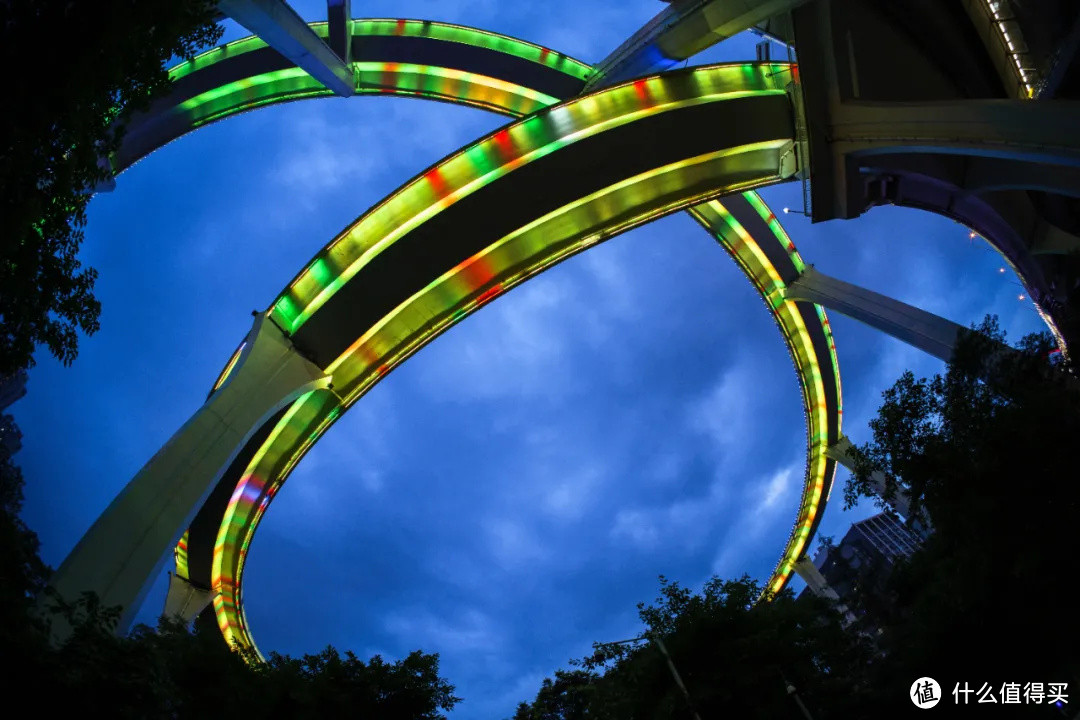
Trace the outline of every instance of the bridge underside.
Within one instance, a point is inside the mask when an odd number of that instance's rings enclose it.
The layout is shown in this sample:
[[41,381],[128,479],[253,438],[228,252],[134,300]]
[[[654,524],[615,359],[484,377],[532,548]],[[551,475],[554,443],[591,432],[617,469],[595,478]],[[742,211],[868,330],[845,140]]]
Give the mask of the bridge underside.
[[[1080,343],[1080,208],[1075,131],[1067,117],[1080,117],[1080,95],[1074,94],[1075,60],[1071,35],[1080,17],[1080,6],[1064,3],[1027,4],[1027,10],[1001,26],[979,19],[988,7],[980,0],[921,0],[904,4],[873,0],[814,0],[793,10],[792,27],[800,61],[811,165],[811,213],[814,221],[856,217],[875,205],[894,204],[925,209],[954,218],[984,236],[1013,266],[1038,306],[1067,343]],[[869,103],[880,108],[883,116],[920,102],[932,116],[934,104],[974,100],[1022,104],[1013,117],[1022,118],[1026,112],[1046,125],[1055,113],[1067,119],[1022,150],[1008,140],[1027,136],[1029,127],[1021,120],[1000,124],[984,135],[989,141],[1002,134],[999,146],[961,152],[943,145],[920,148],[918,152],[889,152],[884,139],[875,153],[842,140],[845,125]],[[1029,99],[1022,78],[1027,78],[1035,96],[1053,72],[1062,78],[1054,87],[1055,107]],[[1027,42],[1014,57],[1005,50],[1001,27],[1010,32],[1013,43]]]

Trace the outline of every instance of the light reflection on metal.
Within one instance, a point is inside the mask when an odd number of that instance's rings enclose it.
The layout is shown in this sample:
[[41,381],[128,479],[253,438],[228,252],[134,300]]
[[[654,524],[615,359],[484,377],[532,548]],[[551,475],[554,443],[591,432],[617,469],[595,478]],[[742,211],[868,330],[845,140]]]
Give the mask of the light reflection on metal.
[[[692,208],[691,215],[709,230],[736,261],[760,293],[781,330],[796,368],[802,391],[807,424],[808,444],[807,470],[800,509],[783,555],[766,587],[771,593],[779,592],[790,578],[795,563],[805,552],[825,501],[826,488],[831,489],[834,474],[825,455],[826,448],[839,439],[842,415],[839,371],[835,355],[835,345],[823,308],[814,306],[827,340],[830,355],[827,359],[818,357],[810,337],[810,333],[795,303],[784,301],[785,283],[762,249],[759,243],[727,209],[722,199]],[[800,272],[806,267],[797,251],[775,217],[756,193],[744,193],[746,198],[773,232],[775,241],[785,248],[796,271]],[[836,406],[829,407],[826,399],[822,367],[828,367],[828,376],[835,378]],[[829,433],[830,415],[834,418],[836,433]]]
[[1008,6],[1006,0],[985,0],[987,8],[994,22],[995,27],[1007,49],[1015,71],[1025,92],[1025,98],[1033,98],[1035,85],[1038,79],[1034,70],[1024,64],[1022,59],[1028,56],[1026,44],[1021,35],[1018,27],[1011,27],[1008,22],[1013,19],[1007,16],[1006,11]]

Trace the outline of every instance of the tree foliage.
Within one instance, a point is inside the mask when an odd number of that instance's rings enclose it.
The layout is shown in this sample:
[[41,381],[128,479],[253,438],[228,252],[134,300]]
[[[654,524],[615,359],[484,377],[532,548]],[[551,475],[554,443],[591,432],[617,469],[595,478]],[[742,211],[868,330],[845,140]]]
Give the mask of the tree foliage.
[[[838,617],[825,602],[811,596],[797,599],[788,590],[768,602],[758,602],[763,589],[746,575],[738,580],[711,579],[698,594],[661,578],[660,594],[654,605],[639,604],[638,611],[645,628],[641,644],[595,644],[593,655],[573,663],[577,669],[557,672],[554,680],[545,680],[533,703],[521,703],[513,720],[575,720],[579,719],[690,718],[691,707],[703,717],[773,718],[794,716],[800,711],[786,687],[791,684],[816,718],[863,718],[869,691],[859,680],[875,658],[864,638],[842,631]],[[689,694],[689,702],[676,683],[660,643],[673,662]]]
[[1080,509],[1080,487],[1075,445],[1080,434],[1080,384],[1067,363],[1050,364],[1052,342],[1046,334],[1026,337],[1016,353],[1001,351],[1005,336],[990,317],[959,346],[945,374],[922,380],[907,372],[886,392],[878,416],[871,422],[872,440],[856,450],[856,472],[844,490],[848,506],[871,495],[869,477],[875,469],[885,472],[887,496],[902,490],[910,495],[914,514],[923,508],[935,528],[919,552],[893,574],[890,585],[895,598],[881,644],[888,652],[895,689],[914,673],[945,679],[998,682],[1025,680],[1078,682],[1080,675],[1075,639],[1080,631],[1071,578],[1074,563],[1075,525]]
[[[24,478],[0,443],[0,656],[8,660],[0,677],[0,686],[11,707],[31,707],[46,715],[80,716],[97,709],[117,718],[181,718],[234,717],[297,718],[366,717],[390,720],[436,720],[459,702],[450,683],[439,675],[439,655],[416,651],[393,663],[376,656],[365,662],[349,652],[342,655],[331,646],[316,654],[295,658],[275,653],[263,664],[227,647],[213,619],[198,619],[193,630],[180,623],[163,618],[157,630],[141,625],[125,637],[114,633],[120,609],[103,606],[92,592],[66,603],[44,587],[50,570],[39,560],[37,536],[20,519]],[[60,646],[49,644],[50,625],[58,617],[72,632]],[[40,609],[54,607],[52,615]]]
[[[873,439],[855,450],[856,471],[844,490],[848,507],[871,494],[870,474],[880,470],[886,475],[885,497],[909,493],[913,517],[925,510],[934,528],[919,550],[884,577],[873,576],[874,595],[852,599],[874,622],[841,626],[837,608],[810,596],[793,599],[787,591],[769,602],[757,602],[761,588],[747,578],[727,582],[714,578],[698,594],[663,581],[657,604],[638,607],[647,642],[635,646],[596,644],[594,654],[544,682],[533,702],[521,704],[513,720],[577,720],[587,718],[690,718],[692,711],[673,678],[656,638],[661,637],[686,685],[692,705],[701,717],[805,717],[783,689],[790,682],[814,718],[894,717],[917,711],[907,697],[916,678],[933,676],[944,689],[945,716],[987,716],[987,705],[957,706],[950,694],[954,685],[968,683],[975,692],[985,683],[998,692],[1004,683],[1066,682],[1073,693],[1080,682],[1077,644],[1080,628],[1073,588],[1075,526],[1080,500],[1075,444],[1080,436],[1080,384],[1068,363],[1050,363],[1052,343],[1044,334],[1024,338],[1016,351],[1008,349],[994,318],[963,337],[945,374],[922,380],[907,372],[883,396],[883,404],[870,425]],[[1061,717],[1057,708],[1025,704],[1016,717]]]
[[101,606],[92,593],[60,610],[74,631],[62,645],[53,649],[40,634],[32,646],[20,648],[21,667],[7,672],[6,680],[17,678],[14,694],[28,699],[47,697],[50,711],[76,713],[87,708],[107,708],[111,716],[125,718],[203,718],[218,715],[281,718],[371,717],[389,720],[438,720],[459,701],[451,684],[439,675],[439,656],[415,651],[399,661],[387,662],[377,655],[365,663],[349,651],[343,656],[333,648],[298,658],[275,654],[265,663],[251,663],[241,654],[227,648],[213,619],[197,621],[193,631],[181,623],[163,618],[157,630],[141,625],[124,637],[112,632],[119,611]]
[[[20,469],[16,466],[4,445],[0,443],[0,619],[0,647],[25,647],[42,628],[29,620],[34,596],[44,588],[48,571],[38,555],[39,545],[37,536],[25,524],[20,516],[22,507],[24,482]],[[19,622],[10,622],[11,619],[23,619]]]
[[0,3],[0,59],[9,71],[5,94],[6,111],[0,114],[0,337],[0,377],[33,363],[32,352],[40,343],[66,365],[75,358],[79,331],[89,335],[98,329],[100,305],[92,294],[96,271],[82,266],[78,258],[90,192],[112,174],[103,160],[118,148],[125,118],[167,91],[169,81],[164,64],[172,57],[186,57],[221,37],[215,20],[216,0],[161,2],[154,0],[5,0]]

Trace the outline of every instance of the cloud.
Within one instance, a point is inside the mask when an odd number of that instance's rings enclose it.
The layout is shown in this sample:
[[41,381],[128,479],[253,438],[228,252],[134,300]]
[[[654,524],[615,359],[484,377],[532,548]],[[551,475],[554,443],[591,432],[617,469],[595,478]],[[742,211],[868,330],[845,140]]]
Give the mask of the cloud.
[[[720,544],[720,549],[712,564],[712,572],[723,577],[732,577],[748,570],[747,558],[760,546],[772,547],[773,542],[764,543],[766,535],[776,535],[779,528],[784,526],[781,517],[785,514],[795,520],[804,477],[804,461],[800,459],[777,469],[748,486],[742,494],[742,509],[736,510],[734,523],[729,526]],[[787,539],[786,534],[781,541],[772,552],[779,553]]]
[[691,402],[687,410],[689,428],[707,437],[722,459],[729,462],[745,457],[754,433],[755,406],[760,406],[772,383],[766,379],[764,369],[751,363],[747,356],[740,356],[734,364],[724,370],[718,381],[703,395]]
[[725,515],[725,510],[730,504],[733,496],[738,495],[738,490],[731,481],[731,477],[719,469],[716,473],[705,494],[684,495],[675,501],[663,504],[637,505],[619,510],[616,514],[609,535],[613,541],[629,543],[640,550],[649,551],[665,548],[677,548],[685,552],[700,547],[715,534],[715,528]]
[[526,566],[533,568],[538,564],[546,563],[550,554],[533,529],[521,521],[508,518],[490,518],[484,524],[483,531],[486,536],[489,552],[503,570],[519,570]]
[[512,291],[512,302],[501,297],[463,322],[432,343],[425,353],[436,353],[437,360],[419,380],[427,395],[433,399],[447,401],[550,395],[561,391],[570,372],[564,317],[571,312],[568,304],[569,298],[564,281],[558,276],[545,274]]
[[659,540],[659,532],[655,518],[648,513],[640,509],[626,509],[619,511],[616,515],[614,524],[611,530],[611,537],[616,540],[625,540],[640,548],[650,549],[656,546]]
[[522,479],[525,498],[533,508],[542,512],[547,518],[560,522],[568,522],[580,519],[594,507],[603,484],[617,460],[606,463],[591,459],[593,453],[606,451],[591,445],[586,439],[582,444],[559,448],[559,454],[545,461],[540,457],[534,457],[531,470]]
[[456,654],[468,651],[479,651],[486,655],[500,652],[505,642],[504,632],[484,612],[474,606],[442,615],[423,609],[412,612],[392,612],[383,620],[384,630],[408,647],[423,647],[429,652],[450,652]]
[[[266,173],[276,187],[287,192],[289,208],[267,207],[278,221],[295,224],[297,216],[340,206],[344,217],[351,221],[421,170],[506,122],[504,117],[472,108],[418,99],[364,96],[350,99],[330,98],[286,104],[257,111],[258,129],[250,135],[254,140],[271,136],[268,146],[275,149],[264,161],[268,166]],[[424,142],[414,141],[420,135]]]

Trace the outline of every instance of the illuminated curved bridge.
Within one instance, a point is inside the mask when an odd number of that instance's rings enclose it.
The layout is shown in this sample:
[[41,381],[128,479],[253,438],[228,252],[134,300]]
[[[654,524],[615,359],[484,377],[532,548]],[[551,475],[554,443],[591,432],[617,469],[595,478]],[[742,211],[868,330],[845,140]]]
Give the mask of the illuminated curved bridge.
[[[699,68],[645,78],[574,98],[584,87],[605,87],[614,75],[529,43],[472,29],[423,21],[371,20],[292,26],[277,19],[269,29],[259,27],[258,7],[275,3],[228,1],[221,6],[268,40],[249,38],[218,48],[172,70],[174,93],[129,123],[126,141],[112,161],[118,172],[191,129],[265,104],[337,94],[395,94],[467,104],[524,117],[433,166],[362,216],[313,259],[257,321],[218,379],[206,403],[134,479],[64,562],[52,583],[63,595],[94,587],[107,603],[124,605],[126,629],[162,558],[181,533],[169,606],[190,616],[211,600],[226,638],[253,647],[243,616],[240,585],[246,551],[262,513],[289,472],[332,422],[387,372],[456,321],[539,271],[637,224],[686,207],[740,264],[774,315],[796,364],[808,420],[807,476],[797,521],[769,588],[782,588],[812,537],[831,486],[841,434],[839,378],[823,303],[948,358],[957,326],[807,269],[779,224],[752,188],[807,175],[810,152],[794,65],[765,63]],[[935,108],[913,107],[904,134],[869,110],[847,137],[862,155],[940,151],[992,156],[1007,142],[1011,156],[1041,163],[1052,146],[1059,166],[1076,161],[1076,144],[1060,144],[1055,121],[1029,112],[1046,136],[1032,140],[1030,130],[986,139],[985,124],[961,107],[946,125],[919,126]],[[336,52],[315,68],[324,41]],[[307,47],[289,55],[292,41]]]

